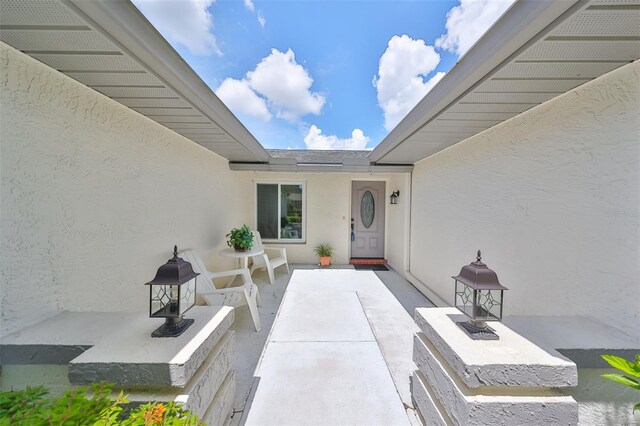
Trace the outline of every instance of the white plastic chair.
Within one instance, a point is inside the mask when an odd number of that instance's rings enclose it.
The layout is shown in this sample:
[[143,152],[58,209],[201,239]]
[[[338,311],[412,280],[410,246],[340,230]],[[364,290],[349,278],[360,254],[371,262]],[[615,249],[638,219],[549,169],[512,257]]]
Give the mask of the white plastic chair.
[[[261,305],[261,300],[258,287],[253,282],[251,278],[250,271],[246,268],[217,272],[212,272],[207,270],[202,260],[194,250],[186,250],[178,254],[180,258],[191,263],[194,271],[201,274],[197,280],[197,293],[202,296],[207,305],[214,306],[232,306],[236,308],[242,306],[247,305],[249,309],[256,331],[261,331],[261,322],[257,307]],[[224,288],[216,288],[213,278],[236,277],[241,275],[243,279],[243,284],[241,285]]]
[[[267,247],[263,245],[259,231],[253,231],[255,243],[254,246],[263,248],[264,252],[263,254],[252,256],[253,263],[250,272],[252,275],[254,271],[258,269],[266,269],[268,274],[270,283],[274,285],[275,279],[274,268],[285,265],[287,270],[287,274],[290,274],[290,269],[288,263],[286,252],[286,248]],[[270,252],[273,257],[267,256]]]

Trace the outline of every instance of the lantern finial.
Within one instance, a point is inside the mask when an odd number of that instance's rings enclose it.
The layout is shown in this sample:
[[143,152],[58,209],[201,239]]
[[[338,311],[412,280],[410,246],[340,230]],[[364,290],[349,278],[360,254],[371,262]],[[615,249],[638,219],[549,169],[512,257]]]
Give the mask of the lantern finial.
[[174,254],[174,259],[177,259],[178,258],[177,245],[174,245],[174,249],[173,256]]
[[479,263],[481,260],[481,252],[479,249],[477,252],[477,259],[476,259]]

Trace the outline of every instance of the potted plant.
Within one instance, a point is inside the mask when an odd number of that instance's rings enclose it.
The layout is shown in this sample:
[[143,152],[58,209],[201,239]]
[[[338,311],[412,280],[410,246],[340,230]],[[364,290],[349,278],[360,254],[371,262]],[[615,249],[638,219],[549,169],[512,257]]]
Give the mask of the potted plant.
[[251,249],[253,245],[253,234],[249,227],[243,225],[242,227],[233,229],[226,235],[227,241],[228,246],[232,248],[237,252],[243,252]]
[[319,257],[321,266],[330,266],[331,260],[333,254],[333,250],[331,246],[327,244],[321,244],[315,247],[315,254]]

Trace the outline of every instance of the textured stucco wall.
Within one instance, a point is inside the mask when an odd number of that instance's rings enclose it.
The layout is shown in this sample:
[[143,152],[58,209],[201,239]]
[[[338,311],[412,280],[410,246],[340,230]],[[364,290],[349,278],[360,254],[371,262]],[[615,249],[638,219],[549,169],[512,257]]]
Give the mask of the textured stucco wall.
[[484,259],[509,289],[505,297],[505,314],[532,315],[587,315],[636,335],[640,334],[640,94],[640,62],[635,62],[616,70],[416,164],[412,182],[413,193],[411,219],[411,273],[451,304],[453,300],[453,275],[473,260],[477,249],[482,249]]
[[225,246],[224,239],[227,230],[248,220],[250,196],[244,193],[246,186],[229,171],[226,160],[0,42],[0,72],[1,208],[0,212],[2,293],[1,298],[3,333],[61,310],[111,311],[148,309],[148,290],[143,284],[152,279],[158,266],[166,262],[175,242],[181,248],[195,248],[214,271],[231,266],[232,260],[218,257],[215,252]]
[[[404,271],[405,244],[407,240],[405,233],[406,225],[409,173],[380,174],[360,173],[285,173],[263,172],[236,172],[253,195],[250,211],[251,219],[247,224],[253,227],[255,222],[255,182],[268,181],[287,183],[297,181],[306,182],[307,220],[307,235],[306,244],[268,244],[272,246],[286,247],[290,263],[317,263],[314,247],[321,243],[330,243],[334,249],[334,264],[348,264],[350,247],[351,181],[381,180],[386,182],[385,197],[386,219],[387,225],[385,237],[385,255],[391,266],[398,271]],[[400,204],[393,206],[389,206],[389,194],[398,188],[404,196],[400,198]]]

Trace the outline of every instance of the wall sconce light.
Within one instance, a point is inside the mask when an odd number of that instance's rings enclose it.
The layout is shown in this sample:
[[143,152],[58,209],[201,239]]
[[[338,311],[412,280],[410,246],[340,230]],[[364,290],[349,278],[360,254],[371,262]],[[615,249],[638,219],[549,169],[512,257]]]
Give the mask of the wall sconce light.
[[503,309],[503,292],[508,289],[501,285],[498,280],[497,274],[481,261],[481,253],[478,249],[476,261],[463,267],[459,275],[451,277],[455,280],[455,306],[470,319],[465,322],[455,322],[474,340],[498,340],[499,337],[492,328],[486,325],[486,321],[501,321]]
[[390,196],[390,204],[394,205],[397,204],[398,199],[400,194],[400,191],[398,190],[395,191],[394,190]]
[[194,319],[183,319],[184,313],[195,305],[196,289],[196,277],[200,274],[194,272],[190,263],[178,257],[177,246],[174,246],[174,257],[159,268],[154,279],[146,284],[150,289],[150,318],[165,318],[165,323],[152,333],[151,337],[176,337],[182,334],[187,328],[193,324]]

